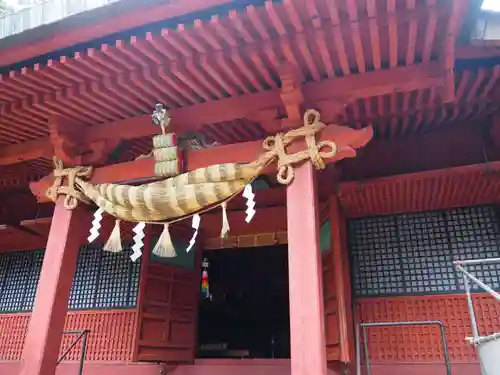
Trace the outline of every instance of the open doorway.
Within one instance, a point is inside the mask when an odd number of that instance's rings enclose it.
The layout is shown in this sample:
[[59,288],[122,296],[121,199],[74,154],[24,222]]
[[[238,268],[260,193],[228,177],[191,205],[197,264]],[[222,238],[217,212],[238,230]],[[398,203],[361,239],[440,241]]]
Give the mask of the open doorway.
[[207,358],[290,358],[290,348],[287,246],[268,246],[255,248],[218,250],[205,252],[204,257],[209,262],[208,275],[211,298],[203,299],[200,304],[198,335],[198,357]]

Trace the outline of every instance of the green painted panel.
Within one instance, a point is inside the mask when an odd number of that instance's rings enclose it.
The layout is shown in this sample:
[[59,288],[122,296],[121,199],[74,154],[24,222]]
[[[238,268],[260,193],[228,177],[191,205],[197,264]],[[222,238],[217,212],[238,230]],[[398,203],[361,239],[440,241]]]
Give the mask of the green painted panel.
[[[185,252],[189,245],[187,242],[180,240],[176,240],[172,239],[177,256],[173,258],[162,258],[155,255],[151,253],[150,259],[154,262],[182,268],[194,269],[195,261],[195,247],[189,252]],[[151,251],[158,241],[158,237],[154,237],[151,242]]]
[[329,250],[331,247],[331,230],[330,221],[328,220],[321,226],[320,231],[320,248],[321,252],[325,252]]

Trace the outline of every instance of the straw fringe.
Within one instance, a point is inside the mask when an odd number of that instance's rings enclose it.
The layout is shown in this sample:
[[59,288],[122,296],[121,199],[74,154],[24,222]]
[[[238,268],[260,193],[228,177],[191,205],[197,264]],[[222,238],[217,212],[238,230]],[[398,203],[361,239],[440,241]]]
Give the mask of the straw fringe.
[[114,253],[123,251],[123,248],[121,240],[120,224],[120,220],[116,220],[115,225],[107,242],[104,246],[103,249],[105,251],[112,252]]
[[169,230],[169,224],[165,224],[164,229],[157,242],[152,252],[156,256],[164,258],[172,258],[177,256],[175,248],[173,244]]

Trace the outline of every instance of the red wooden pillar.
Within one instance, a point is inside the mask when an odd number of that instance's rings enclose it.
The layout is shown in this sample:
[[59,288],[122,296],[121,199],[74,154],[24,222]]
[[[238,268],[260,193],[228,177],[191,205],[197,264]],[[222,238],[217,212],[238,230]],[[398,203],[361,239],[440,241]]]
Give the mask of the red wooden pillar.
[[319,236],[319,222],[315,181],[315,171],[313,166],[309,161],[295,169],[295,179],[287,189],[288,256],[289,262],[290,324],[291,344],[291,375],[326,375],[327,371],[326,366],[327,362],[326,355],[324,321],[324,309]]
[[333,254],[333,266],[335,282],[335,288],[338,306],[339,331],[340,337],[340,361],[346,363],[353,363],[355,352],[354,341],[354,333],[352,305],[351,287],[349,271],[349,264],[347,242],[346,221],[341,209],[337,195],[332,195],[329,201],[330,217],[331,239],[331,247]]
[[56,204],[49,234],[40,277],[38,284],[34,308],[31,316],[25,341],[21,363],[20,375],[54,375],[55,373],[68,306],[68,301],[73,277],[75,272],[79,247],[82,241],[82,235],[87,226],[82,224],[83,209],[79,206],[71,211],[64,209],[64,199],[60,197]]

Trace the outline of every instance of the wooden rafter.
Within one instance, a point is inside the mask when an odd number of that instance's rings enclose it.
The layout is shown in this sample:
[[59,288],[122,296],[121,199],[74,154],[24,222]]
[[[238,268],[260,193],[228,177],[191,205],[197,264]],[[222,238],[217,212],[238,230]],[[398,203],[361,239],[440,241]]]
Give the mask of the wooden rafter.
[[[13,144],[48,134],[45,127],[47,117],[55,114],[88,124],[118,120],[121,114],[127,117],[147,112],[159,98],[171,107],[182,107],[205,101],[275,88],[277,72],[284,57],[297,66],[300,75],[308,80],[319,81],[325,74],[330,77],[364,71],[361,67],[372,61],[360,47],[359,38],[355,38],[357,66],[352,66],[349,51],[351,30],[363,30],[362,25],[373,21],[349,2],[349,17],[344,17],[345,11],[333,2],[295,0],[282,3],[269,3],[263,7],[250,7],[239,13],[232,11],[227,18],[213,17],[208,21],[196,20],[192,27],[182,25],[156,33],[147,33],[144,37],[131,35],[130,41],[120,40],[68,56],[13,72],[2,78],[2,83],[8,90],[0,90],[0,98],[6,103],[2,110],[2,124],[9,126],[17,125],[14,131],[3,133],[0,125],[0,142],[10,140]],[[450,10],[445,6],[419,5],[413,8],[407,7],[391,13],[376,9],[376,22],[379,29],[396,24],[399,31],[410,20],[419,25],[432,13],[445,20]],[[331,15],[330,19],[317,17],[325,11]]]
[[[398,68],[390,71],[381,71],[330,79],[319,82],[306,83],[300,88],[303,99],[296,97],[297,93],[293,87],[301,84],[297,81],[283,87],[286,91],[278,89],[203,103],[171,110],[172,126],[180,133],[198,128],[202,125],[247,118],[263,119],[258,115],[267,114],[269,122],[263,122],[269,132],[279,130],[280,126],[276,127],[269,124],[277,121],[277,110],[283,106],[282,98],[287,103],[296,100],[304,101],[308,107],[317,107],[321,112],[325,122],[335,121],[339,113],[338,104],[344,105],[359,98],[393,93],[395,88],[403,92],[439,86],[443,84],[443,77],[436,62],[425,65]],[[139,138],[156,134],[159,130],[151,124],[150,116],[146,115],[88,127],[81,135],[80,144],[88,146],[106,140],[123,140]],[[49,138],[0,148],[0,165],[51,155],[53,149]],[[291,72],[286,70],[284,80],[293,80]],[[295,117],[292,122],[297,122]]]

